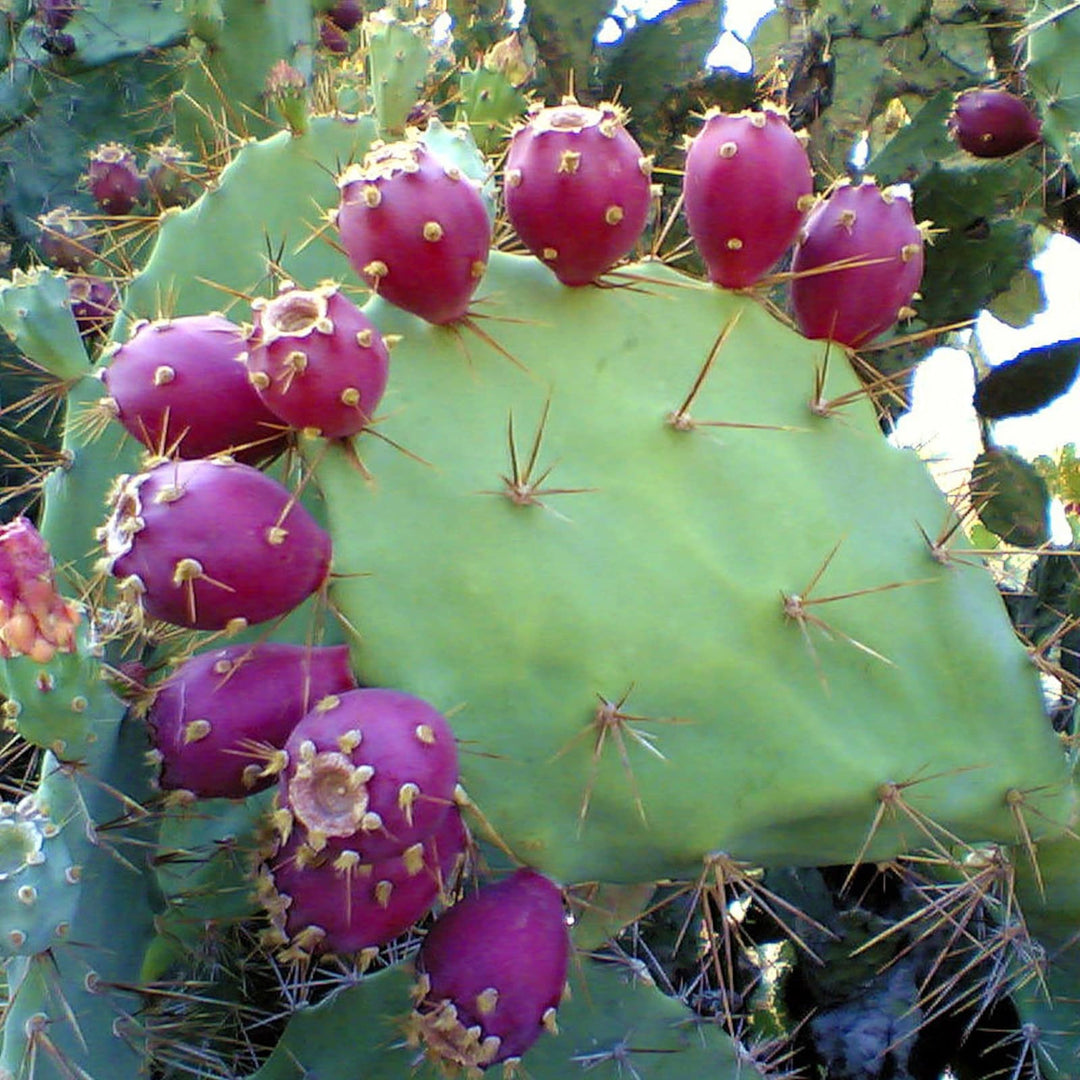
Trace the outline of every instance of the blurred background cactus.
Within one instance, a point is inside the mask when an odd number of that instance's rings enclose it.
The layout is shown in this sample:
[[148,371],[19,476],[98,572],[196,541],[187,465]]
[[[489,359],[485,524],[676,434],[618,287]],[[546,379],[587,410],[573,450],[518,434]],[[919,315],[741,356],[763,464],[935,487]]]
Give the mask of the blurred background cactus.
[[[11,0],[0,14],[8,70],[0,100],[1,375],[0,680],[4,717],[0,814],[1,1080],[478,1076],[954,1078],[1080,1077],[1080,837],[1074,776],[1080,672],[1080,553],[1052,538],[1055,517],[1080,538],[1080,476],[1074,444],[1029,459],[997,435],[1001,422],[1043,410],[1075,386],[1080,342],[1067,338],[989,366],[970,327],[986,309],[1022,326],[1046,304],[1033,262],[1053,234],[1078,239],[1076,4],[779,2],[746,37],[750,71],[708,65],[729,13],[723,3],[493,2]],[[954,472],[889,440],[911,403],[912,378],[940,345],[970,354],[981,447]]]

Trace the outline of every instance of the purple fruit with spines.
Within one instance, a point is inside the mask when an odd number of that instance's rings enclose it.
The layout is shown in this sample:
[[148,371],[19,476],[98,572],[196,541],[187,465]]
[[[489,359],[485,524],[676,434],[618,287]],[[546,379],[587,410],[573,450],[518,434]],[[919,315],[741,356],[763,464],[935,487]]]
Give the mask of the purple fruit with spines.
[[982,87],[965,91],[957,96],[948,123],[950,132],[962,148],[973,155],[983,158],[997,158],[1010,155],[1036,143],[1041,137],[1041,123],[1029,104],[1023,99],[1003,89]]
[[290,763],[281,778],[280,803],[292,816],[292,828],[314,848],[341,841],[362,852],[366,861],[384,859],[433,834],[452,807],[458,782],[458,764],[455,737],[445,717],[429,703],[406,692],[384,688],[365,688],[323,699],[294,727],[285,748]]
[[98,257],[100,241],[84,220],[75,213],[70,206],[61,205],[36,218],[41,231],[40,247],[43,257],[52,264],[71,273],[78,273],[88,271]]
[[325,585],[331,562],[331,539],[296,497],[278,481],[254,468],[227,458],[161,461],[139,474],[119,476],[111,497],[111,515],[98,535],[105,548],[102,568],[117,578],[123,596],[139,604],[143,616],[194,629],[234,631],[283,616]]
[[219,313],[139,322],[128,340],[111,348],[108,365],[100,374],[109,394],[102,403],[133,437],[153,451],[193,459],[227,453],[248,464],[263,460],[281,447],[285,434],[280,419],[268,409],[250,383],[244,361],[246,348],[245,331]]
[[749,287],[766,275],[796,240],[799,229],[814,201],[812,168],[802,140],[789,126],[785,116],[775,108],[729,114],[713,108],[706,113],[704,125],[691,142],[686,156],[683,186],[684,210],[690,235],[707,268],[711,280],[722,287],[734,289]]
[[345,55],[349,53],[352,47],[347,33],[326,16],[319,21],[319,41],[322,48],[334,55]]
[[119,306],[119,293],[114,283],[100,276],[87,274],[74,274],[67,279],[71,311],[76,321],[81,336],[86,340],[94,338],[108,330],[114,319]]
[[192,202],[198,192],[198,186],[192,173],[192,165],[185,151],[169,140],[149,146],[145,172],[145,181],[147,196],[159,210],[185,206]]
[[408,1024],[412,1042],[424,1042],[429,1056],[448,1065],[481,1071],[496,1063],[515,1063],[545,1031],[557,1032],[556,1014],[566,983],[570,946],[560,890],[552,881],[532,869],[521,869],[506,879],[487,885],[456,904],[435,921],[424,939],[416,960],[418,979],[413,995],[416,1003]]
[[793,314],[802,333],[811,339],[829,339],[854,348],[867,343],[901,319],[915,314],[909,306],[921,282],[924,261],[922,228],[915,223],[910,200],[892,189],[881,189],[868,178],[860,184],[841,183],[810,212],[795,248],[791,292]]
[[308,291],[287,283],[273,300],[257,299],[252,304],[254,324],[247,340],[247,364],[250,382],[267,408],[288,426],[331,438],[346,438],[361,432],[370,422],[387,384],[390,352],[376,326],[331,282]]
[[572,286],[588,285],[613,267],[634,248],[646,224],[652,199],[651,162],[624,126],[624,110],[609,102],[592,109],[567,98],[560,106],[533,109],[528,122],[513,132],[504,173],[504,198],[508,219],[527,248],[550,267],[562,283]]
[[463,862],[469,837],[459,811],[455,805],[432,835],[383,860],[369,861],[357,849],[315,849],[298,834],[293,834],[263,867],[256,890],[273,923],[266,943],[280,947],[279,960],[301,960],[320,953],[359,954],[362,962],[368,961],[377,949],[395,939],[424,917],[438,901],[449,902]]
[[362,21],[364,14],[364,9],[360,0],[337,0],[327,11],[324,16],[339,29],[346,32],[353,30]]
[[131,150],[119,143],[109,142],[100,145],[90,153],[86,181],[90,194],[103,213],[112,216],[127,215],[142,196],[144,179],[137,169],[134,155]]
[[34,7],[34,15],[49,31],[61,31],[70,21],[81,6],[76,0],[36,0]]
[[196,797],[242,798],[275,784],[285,757],[281,752],[295,724],[323,697],[356,688],[346,646],[312,646],[272,642],[230,645],[190,657],[155,688],[146,716],[160,768],[159,783],[163,789],[189,792]]
[[334,216],[343,247],[355,272],[383,299],[434,324],[450,324],[466,316],[470,301],[486,269],[491,241],[491,227],[485,204],[477,187],[455,164],[445,162],[413,138],[372,148],[361,162],[348,167],[337,180],[342,198]]

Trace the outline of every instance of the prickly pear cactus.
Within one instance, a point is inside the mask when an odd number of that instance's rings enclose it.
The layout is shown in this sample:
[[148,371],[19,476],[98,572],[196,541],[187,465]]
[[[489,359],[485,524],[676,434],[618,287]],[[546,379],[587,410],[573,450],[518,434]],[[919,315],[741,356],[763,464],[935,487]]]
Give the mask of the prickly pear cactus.
[[[65,416],[35,527],[23,517],[0,531],[0,668],[14,795],[0,806],[0,935],[7,991],[0,1078],[369,1076],[597,1075],[852,1075],[853,1031],[882,1030],[858,1050],[914,1078],[914,1043],[937,1023],[972,1034],[1013,1009],[1011,1075],[1079,1076],[1075,1032],[1042,1036],[1076,987],[1074,720],[1049,721],[1040,675],[1067,691],[1076,569],[1033,576],[1028,623],[1009,610],[968,532],[1006,492],[975,477],[961,500],[944,497],[917,456],[881,436],[898,387],[870,367],[874,338],[903,342],[918,275],[952,270],[923,240],[921,204],[959,210],[969,186],[1005,226],[1035,219],[1008,179],[1038,171],[1027,142],[1002,166],[972,164],[951,141],[944,98],[873,149],[892,169],[876,183],[816,185],[837,217],[812,211],[806,182],[760,184],[760,211],[804,253],[830,228],[812,267],[770,233],[730,290],[712,264],[756,244],[753,221],[711,209],[724,169],[699,172],[690,232],[717,240],[701,275],[679,267],[679,178],[652,168],[618,106],[573,101],[519,118],[530,49],[481,41],[459,5],[460,94],[428,14],[404,4],[340,27],[327,5],[181,4],[192,42],[177,130],[205,150],[203,194],[152,217],[153,242],[135,244],[121,214],[100,235],[129,273],[110,345],[83,344],[62,272],[19,271],[0,290],[0,323]],[[788,125],[810,116],[809,161],[836,163],[839,144],[885,115],[892,78],[919,41],[933,44],[905,102],[980,81],[998,39],[963,13],[822,3],[809,10],[770,74],[789,108],[752,111],[696,145],[743,174],[766,127],[804,164]],[[205,406],[186,388],[190,328],[213,323],[252,390],[221,381]],[[226,457],[185,454],[220,399],[264,405],[265,450],[225,438]],[[529,12],[552,73],[590,68],[560,3]],[[835,305],[890,277],[898,293],[842,334]],[[799,93],[810,62],[833,64],[840,106]],[[286,131],[260,111],[284,85],[274,60],[290,62]],[[358,49],[310,56],[321,17]],[[1033,15],[1030,46],[1073,15]],[[503,172],[486,157],[519,122]],[[958,46],[960,25],[983,42],[983,61]],[[130,361],[156,338],[176,353]],[[1034,77],[1043,130],[1059,136]],[[887,182],[914,180],[912,203]]]

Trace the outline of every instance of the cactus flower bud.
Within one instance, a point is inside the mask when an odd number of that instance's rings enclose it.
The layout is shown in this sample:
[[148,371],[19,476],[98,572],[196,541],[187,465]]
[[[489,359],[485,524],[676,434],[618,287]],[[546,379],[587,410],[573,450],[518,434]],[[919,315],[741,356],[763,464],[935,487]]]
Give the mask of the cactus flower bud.
[[28,519],[21,517],[0,527],[0,658],[27,656],[38,663],[46,663],[58,652],[74,651],[74,630],[80,619],[78,610],[58,594],[55,584],[52,560],[43,539]]

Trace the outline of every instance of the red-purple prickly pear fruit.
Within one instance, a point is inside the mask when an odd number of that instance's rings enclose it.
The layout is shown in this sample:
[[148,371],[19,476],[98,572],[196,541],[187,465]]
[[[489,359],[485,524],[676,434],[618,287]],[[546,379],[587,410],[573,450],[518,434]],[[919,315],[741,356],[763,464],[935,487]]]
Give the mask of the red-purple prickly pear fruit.
[[235,630],[275,618],[292,610],[327,581],[331,557],[331,539],[287,488],[255,468],[227,459],[162,461],[140,474],[118,477],[110,519],[98,533],[105,546],[104,568],[120,579],[120,590],[132,601],[138,601],[144,615],[194,629]]
[[1041,123],[1026,101],[1004,90],[988,88],[976,88],[962,93],[957,97],[949,121],[950,132],[962,148],[973,155],[985,158],[995,158],[1007,156],[1035,143],[1041,138]]
[[296,832],[318,851],[332,838],[347,838],[346,845],[360,850],[367,861],[385,858],[429,836],[438,828],[452,805],[459,778],[455,738],[444,716],[425,701],[397,690],[370,687],[322,699],[294,728],[285,747],[289,762],[281,782],[281,804],[291,812]]
[[34,7],[34,15],[49,31],[61,31],[69,22],[81,5],[75,0],[36,0]]
[[148,197],[161,210],[189,205],[197,193],[197,186],[191,172],[191,164],[186,153],[180,147],[169,141],[149,146],[145,174],[145,180]]
[[349,53],[352,47],[347,33],[325,16],[319,22],[319,37],[320,45],[329,52],[336,55],[344,55]]
[[418,141],[404,140],[375,148],[338,178],[342,198],[335,216],[342,244],[354,270],[373,290],[390,302],[434,324],[452,323],[465,315],[470,300],[487,266],[492,230],[482,196],[472,181],[455,165],[445,164]]
[[339,29],[347,32],[353,30],[362,20],[364,13],[364,9],[360,0],[339,0],[325,13],[325,17]]
[[505,167],[504,197],[508,218],[525,246],[551,268],[562,283],[575,287],[593,282],[631,251],[643,231],[651,204],[651,161],[623,126],[624,114],[615,104],[605,103],[590,109],[570,99],[558,106],[538,109],[513,135]]
[[294,834],[260,875],[257,890],[274,926],[268,935],[269,943],[287,947],[278,955],[281,960],[303,959],[322,952],[346,954],[372,952],[405,932],[428,913],[437,901],[449,898],[465,853],[467,834],[458,809],[453,806],[436,833],[383,860],[371,862],[354,849],[317,851]]
[[160,766],[160,786],[167,790],[184,790],[197,797],[241,798],[274,784],[284,759],[280,752],[295,725],[321,697],[355,688],[346,646],[313,647],[284,643],[262,642],[229,646],[191,657],[155,688],[147,716]]
[[412,1042],[423,1040],[431,1058],[473,1070],[520,1058],[545,1029],[556,1032],[555,1013],[565,988],[570,949],[560,891],[550,880],[533,870],[524,869],[460,901],[435,921],[424,940],[416,960],[418,979],[414,994],[416,1004],[409,1023]]
[[97,258],[100,245],[99,239],[91,231],[85,221],[75,215],[70,206],[59,206],[36,218],[41,231],[40,247],[43,257],[58,268],[74,273],[86,271]]
[[245,349],[244,330],[218,313],[140,322],[129,340],[116,348],[101,376],[109,395],[103,402],[132,436],[152,450],[191,459],[227,453],[249,464],[263,459],[280,447],[284,435],[280,419],[270,411],[250,384],[244,363]]
[[129,149],[118,143],[103,143],[90,153],[89,164],[86,180],[89,191],[98,207],[107,215],[119,216],[128,214],[140,197],[143,189],[143,178],[136,167],[134,155]]
[[705,125],[690,144],[686,158],[683,188],[685,216],[691,236],[706,265],[711,280],[726,288],[746,288],[761,279],[795,241],[799,228],[813,203],[813,174],[806,150],[781,113],[773,109],[729,114],[713,109],[706,114]]
[[68,288],[70,300],[70,308],[75,319],[81,336],[85,339],[91,339],[105,332],[111,326],[119,305],[119,294],[115,285],[107,279],[93,275],[77,274],[68,278]]
[[923,233],[914,221],[910,200],[865,180],[861,185],[842,184],[812,210],[799,237],[793,260],[791,296],[794,315],[803,334],[812,339],[829,339],[855,348],[868,342],[902,318],[914,314],[909,306],[920,282],[923,269]]
[[378,329],[332,282],[307,291],[288,284],[274,299],[253,301],[254,327],[248,339],[247,363],[250,381],[265,405],[290,427],[312,431],[328,438],[345,438],[356,434],[369,424],[387,383],[389,351]]

